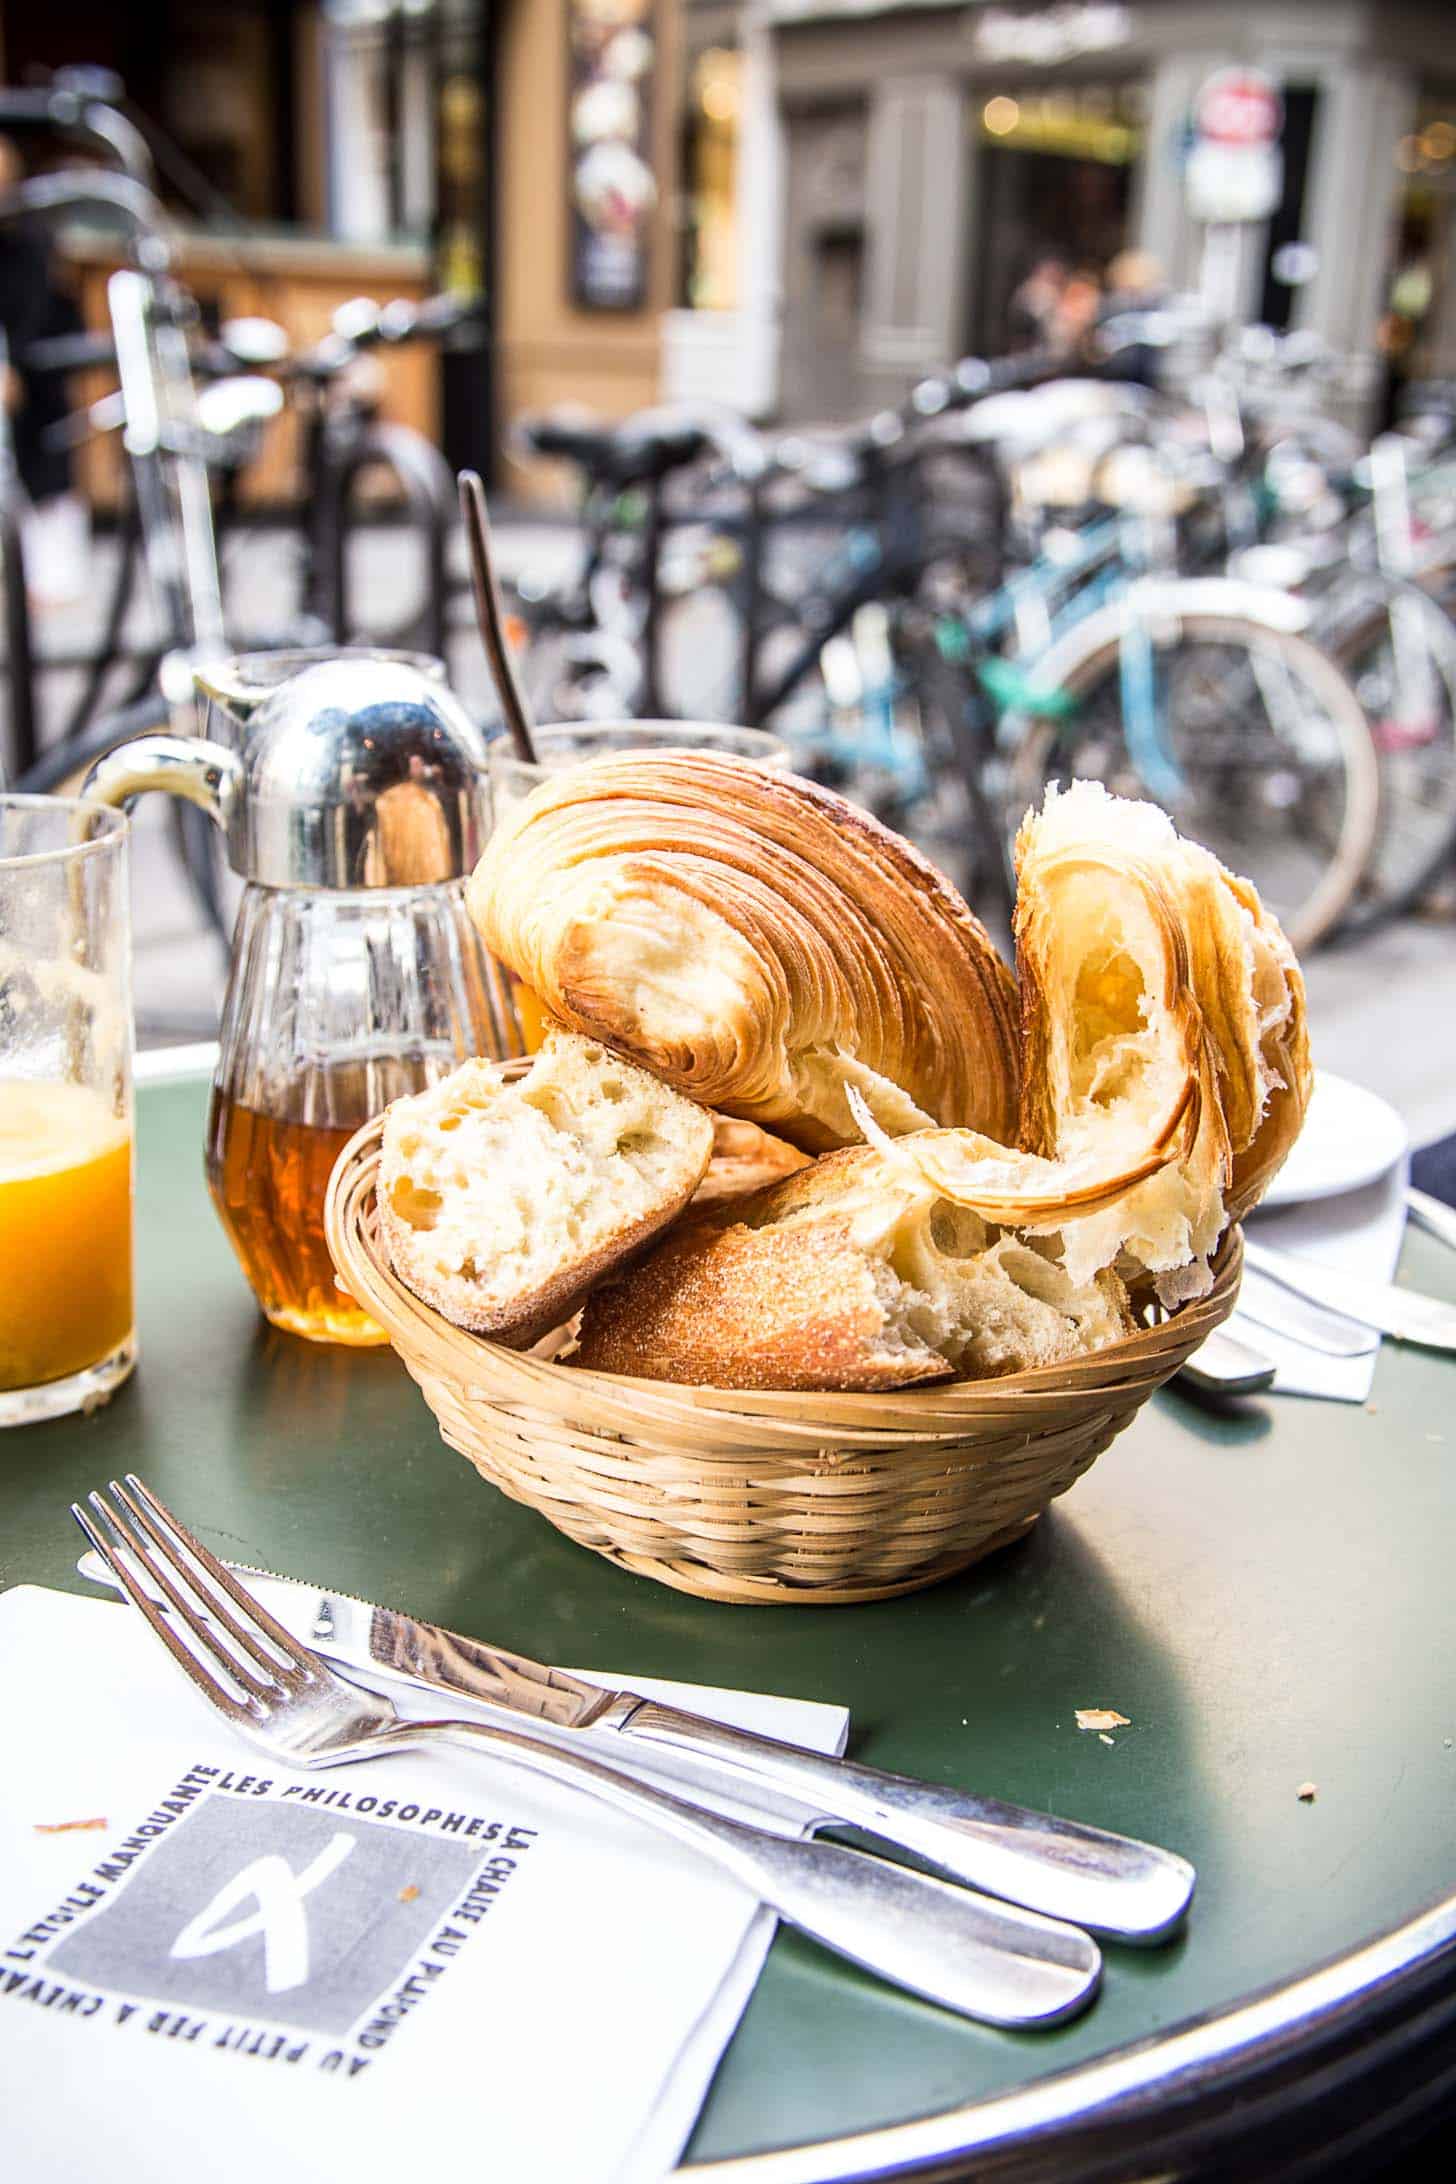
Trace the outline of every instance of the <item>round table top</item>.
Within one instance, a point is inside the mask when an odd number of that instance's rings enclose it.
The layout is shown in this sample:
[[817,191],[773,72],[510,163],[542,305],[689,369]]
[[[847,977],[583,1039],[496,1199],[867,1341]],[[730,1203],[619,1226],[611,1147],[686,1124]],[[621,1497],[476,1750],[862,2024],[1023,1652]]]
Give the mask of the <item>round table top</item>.
[[[209,1206],[201,1171],[205,1086],[196,1079],[146,1086],[138,1097],[140,1369],[102,1413],[10,1432],[0,1473],[0,1578],[83,1590],[68,1503],[112,1475],[135,1469],[220,1553],[384,1602],[542,1658],[846,1703],[855,1756],[1151,1839],[1190,1856],[1200,1877],[1187,1934],[1154,1951],[1108,1946],[1103,1993],[1078,2021],[1019,2036],[969,2024],[882,1986],[792,1934],[779,1934],[686,2156],[721,2176],[781,2180],[896,2173],[899,2162],[971,2143],[970,2105],[1041,2088],[1045,2118],[1112,2085],[1129,2046],[1280,1989],[1285,2044],[1329,1997],[1317,1981],[1288,2000],[1289,1986],[1334,1959],[1340,1993],[1390,1994],[1386,1979],[1456,1962],[1456,1916],[1428,1909],[1455,1889],[1456,1697],[1449,1665],[1456,1656],[1456,1361],[1386,1344],[1368,1406],[1264,1397],[1218,1412],[1165,1390],[1023,1543],[931,1591],[857,1608],[733,1607],[700,1602],[623,1573],[489,1488],[439,1438],[431,1415],[393,1354],[313,1347],[263,1324]],[[1402,1270],[1419,1287],[1456,1300],[1456,1258],[1412,1232]],[[1108,1741],[1076,1727],[1077,1708],[1112,1708],[1130,1718]],[[1135,2062],[1135,2078],[1157,2080],[1161,2046]],[[1414,1920],[1379,1956],[1354,1952]],[[1110,2056],[1112,2074],[1060,2078]]]

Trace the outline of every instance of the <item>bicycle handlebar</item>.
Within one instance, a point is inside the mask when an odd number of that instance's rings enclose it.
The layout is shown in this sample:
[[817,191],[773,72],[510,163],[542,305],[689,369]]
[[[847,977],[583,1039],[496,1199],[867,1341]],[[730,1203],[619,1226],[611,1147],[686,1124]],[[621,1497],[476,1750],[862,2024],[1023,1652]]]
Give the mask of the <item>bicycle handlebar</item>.
[[413,303],[397,298],[381,306],[363,297],[338,308],[331,332],[310,347],[273,358],[233,356],[228,367],[233,370],[268,370],[281,378],[324,382],[342,373],[357,356],[379,346],[393,347],[416,339],[443,340],[480,318],[482,303],[441,294]]
[[96,72],[97,89],[88,88],[87,71],[60,72],[68,79],[37,90],[0,89],[0,129],[46,128],[65,135],[87,138],[115,158],[124,176],[145,187],[150,185],[154,171],[150,151],[140,130],[106,98],[98,95],[104,72]]
[[7,216],[37,215],[46,217],[88,205],[104,207],[122,217],[135,242],[138,260],[152,271],[163,271],[171,256],[166,212],[149,187],[128,174],[62,172],[28,179],[10,192],[0,209]]

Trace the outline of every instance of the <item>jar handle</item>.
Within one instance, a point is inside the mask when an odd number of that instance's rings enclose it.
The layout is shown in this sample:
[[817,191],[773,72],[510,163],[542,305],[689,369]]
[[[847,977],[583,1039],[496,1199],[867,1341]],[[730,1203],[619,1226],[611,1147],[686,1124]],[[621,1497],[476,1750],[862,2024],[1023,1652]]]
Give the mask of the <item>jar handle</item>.
[[238,756],[223,746],[204,739],[159,733],[130,739],[103,756],[92,766],[82,786],[83,796],[117,807],[150,790],[164,791],[198,805],[219,826],[231,847],[235,826],[243,801],[243,769]]

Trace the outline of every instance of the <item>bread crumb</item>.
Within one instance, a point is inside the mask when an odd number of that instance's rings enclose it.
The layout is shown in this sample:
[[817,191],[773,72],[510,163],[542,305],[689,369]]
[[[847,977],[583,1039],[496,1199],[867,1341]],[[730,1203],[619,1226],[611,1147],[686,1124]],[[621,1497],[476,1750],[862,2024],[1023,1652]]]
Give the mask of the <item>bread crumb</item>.
[[1374,1415],[1378,1413],[1378,1406],[1373,1402],[1367,1402],[1364,1407],[1365,1411],[1369,1414]]
[[1079,1708],[1074,1711],[1078,1730],[1101,1732],[1121,1726],[1131,1726],[1129,1718],[1114,1709],[1106,1708]]
[[397,1900],[402,1903],[408,1903],[417,1900],[421,1892],[417,1884],[409,1883],[398,1892]]
[[1111,1746],[1115,1744],[1114,1738],[1104,1733],[1100,1733],[1099,1740],[1106,1745]]
[[1296,1795],[1299,1801],[1310,1803],[1315,1801],[1317,1794],[1317,1785],[1311,1781],[1306,1781],[1299,1786]]
[[104,1816],[95,1816],[52,1823],[34,1823],[34,1832],[46,1834],[59,1834],[69,1832],[106,1830],[109,1826],[109,1819]]

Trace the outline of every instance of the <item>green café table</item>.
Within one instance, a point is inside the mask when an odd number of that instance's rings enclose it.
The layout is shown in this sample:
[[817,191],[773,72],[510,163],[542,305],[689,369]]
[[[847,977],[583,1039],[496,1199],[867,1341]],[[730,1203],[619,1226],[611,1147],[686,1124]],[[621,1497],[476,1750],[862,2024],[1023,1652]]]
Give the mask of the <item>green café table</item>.
[[[740,1608],[701,1603],[618,1571],[491,1490],[449,1449],[393,1353],[317,1349],[262,1324],[207,1202],[200,1166],[205,1085],[196,1077],[146,1086],[139,1097],[139,1373],[101,1414],[12,1432],[0,1442],[0,1578],[82,1590],[67,1503],[114,1473],[136,1469],[221,1553],[376,1598],[544,1658],[846,1702],[859,1756],[1159,1840],[1194,1859],[1200,1883],[1186,1937],[1153,1952],[1108,1947],[1103,1994],[1079,2021],[1042,2035],[1010,2035],[964,2023],[883,1987],[791,1935],[780,1935],[688,2149],[706,2184],[803,2184],[807,2179],[1318,2174],[1415,2126],[1456,2094],[1456,1692],[1456,1359],[1386,1345],[1369,1407],[1261,1399],[1219,1415],[1165,1391],[1024,1543],[934,1591],[858,1608]],[[1456,1260],[1413,1232],[1403,1270],[1419,1286],[1456,1299]],[[1074,1709],[1110,1706],[1131,1718],[1109,1744],[1076,1728]]]

